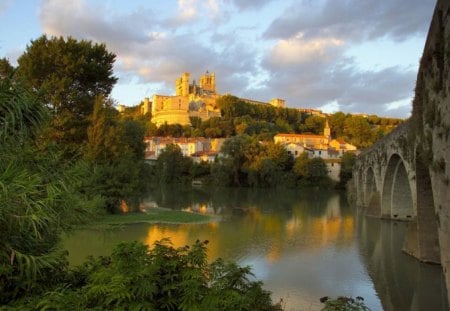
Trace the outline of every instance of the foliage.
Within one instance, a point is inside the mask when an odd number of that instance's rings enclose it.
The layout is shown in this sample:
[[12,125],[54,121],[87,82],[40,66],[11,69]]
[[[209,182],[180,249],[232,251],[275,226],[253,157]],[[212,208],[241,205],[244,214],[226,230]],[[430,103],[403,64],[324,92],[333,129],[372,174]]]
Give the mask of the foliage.
[[183,155],[179,146],[174,144],[168,144],[158,157],[156,163],[155,172],[157,180],[159,184],[184,183],[190,181],[190,170],[192,165],[192,161],[190,158],[183,156]]
[[86,191],[92,195],[97,194],[105,198],[105,209],[110,212],[117,211],[122,200],[126,200],[133,209],[137,208],[139,198],[144,192],[150,177],[149,168],[144,161],[144,139],[145,129],[141,122],[130,119],[122,119],[116,110],[112,108],[110,102],[99,95],[96,100],[88,129],[88,141],[85,147],[84,156],[91,166],[92,173],[85,183]]
[[68,230],[75,224],[85,221],[95,210],[99,202],[94,198],[90,200],[79,192],[81,181],[87,173],[86,166],[81,162],[75,163],[62,157],[62,152],[54,146],[41,144],[37,139],[40,135],[40,128],[45,121],[46,113],[38,98],[28,92],[17,83],[11,83],[8,79],[0,81],[0,166],[0,303],[4,303],[30,293],[40,292],[62,277],[65,258],[57,248],[60,233]]
[[0,80],[11,79],[14,72],[14,68],[10,63],[8,59],[4,58],[0,58]]
[[110,257],[91,258],[83,265],[70,272],[66,282],[41,296],[33,297],[28,301],[20,301],[14,306],[34,309],[48,309],[65,310],[72,309],[121,310],[281,310],[280,306],[271,302],[270,293],[262,289],[262,282],[252,281],[252,275],[249,267],[241,267],[233,263],[229,263],[219,259],[208,265],[206,250],[207,241],[202,242],[198,241],[191,246],[176,248],[172,247],[167,239],[155,243],[150,251],[145,244],[135,242],[118,244]]
[[339,176],[340,180],[338,186],[338,187],[343,188],[344,188],[348,181],[352,178],[352,174],[353,166],[355,162],[356,158],[355,154],[351,152],[348,152],[343,154]]
[[369,147],[375,140],[374,134],[368,121],[366,118],[359,116],[353,116],[346,119],[344,127],[344,133],[349,140],[349,142],[361,148]]
[[305,152],[296,158],[294,163],[293,170],[299,179],[298,181],[299,185],[304,186],[326,186],[330,185],[330,180],[328,176],[328,171],[326,165],[323,159],[319,158],[309,158],[308,154]]
[[48,38],[44,35],[28,45],[24,54],[19,57],[15,78],[21,82],[32,91],[41,95],[45,106],[51,108],[53,114],[50,127],[46,135],[50,140],[69,145],[76,150],[78,145],[86,140],[86,130],[88,123],[88,118],[93,110],[94,99],[98,95],[108,96],[117,80],[113,75],[112,71],[115,55],[107,51],[104,44],[93,44],[92,42],[83,40],[79,41],[73,38],[54,37]]
[[311,133],[319,135],[319,134],[323,134],[323,131],[325,123],[325,118],[319,116],[313,115],[311,115],[306,118],[304,123],[302,127],[303,132],[311,132]]
[[355,298],[349,297],[345,297],[341,296],[334,299],[330,299],[327,297],[323,297],[319,300],[326,305],[321,311],[371,311],[364,303],[364,299],[359,296]]

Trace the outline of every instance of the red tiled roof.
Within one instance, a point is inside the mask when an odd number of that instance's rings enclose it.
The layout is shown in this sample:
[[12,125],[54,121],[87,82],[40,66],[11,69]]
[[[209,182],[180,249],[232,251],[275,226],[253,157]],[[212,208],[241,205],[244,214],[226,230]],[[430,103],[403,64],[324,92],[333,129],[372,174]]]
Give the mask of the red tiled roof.
[[284,137],[301,138],[322,138],[320,139],[326,138],[326,137],[322,135],[308,134],[292,134],[288,133],[284,134],[285,133],[278,133],[280,134],[276,134],[275,137]]

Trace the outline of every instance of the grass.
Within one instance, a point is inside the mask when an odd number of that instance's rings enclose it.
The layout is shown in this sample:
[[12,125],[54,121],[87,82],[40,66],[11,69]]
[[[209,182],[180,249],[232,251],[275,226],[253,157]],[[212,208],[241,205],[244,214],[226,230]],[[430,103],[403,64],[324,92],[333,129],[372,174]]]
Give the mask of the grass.
[[102,224],[115,225],[125,224],[140,223],[171,223],[175,224],[194,223],[201,223],[208,222],[215,219],[213,216],[197,214],[188,212],[162,209],[157,208],[153,208],[145,212],[138,213],[114,214],[106,215],[99,219],[98,223]]

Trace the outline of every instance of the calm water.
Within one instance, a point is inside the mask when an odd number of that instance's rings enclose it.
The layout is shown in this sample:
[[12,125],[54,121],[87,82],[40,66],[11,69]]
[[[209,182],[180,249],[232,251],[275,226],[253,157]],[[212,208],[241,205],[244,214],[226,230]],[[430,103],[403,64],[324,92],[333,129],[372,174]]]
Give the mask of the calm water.
[[273,292],[274,302],[283,299],[286,310],[321,310],[319,298],[323,296],[352,295],[364,297],[367,305],[373,310],[448,310],[445,285],[440,267],[421,264],[401,252],[402,238],[407,224],[360,217],[349,207],[341,194],[335,193],[240,189],[173,189],[152,193],[143,204],[148,208],[155,206],[221,215],[221,221],[206,224],[186,225],[160,225],[138,224],[107,231],[84,230],[76,232],[64,240],[71,264],[80,264],[87,255],[107,255],[117,242],[137,240],[149,244],[168,236],[175,246],[190,244],[197,240],[209,240],[209,255],[211,259],[219,257],[235,260],[242,265],[251,265],[257,278],[264,281],[265,288]]

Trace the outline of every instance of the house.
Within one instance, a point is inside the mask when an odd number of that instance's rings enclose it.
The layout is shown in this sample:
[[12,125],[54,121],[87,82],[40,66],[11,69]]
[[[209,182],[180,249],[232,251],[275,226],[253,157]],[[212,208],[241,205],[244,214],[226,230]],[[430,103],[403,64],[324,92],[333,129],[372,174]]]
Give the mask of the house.
[[144,140],[146,146],[145,153],[145,160],[156,160],[159,156],[169,144],[173,144],[178,145],[181,151],[184,156],[193,158],[194,161],[199,161],[203,160],[208,161],[213,161],[215,157],[219,152],[222,145],[225,139],[212,139],[201,137],[184,138],[164,137],[146,137]]

